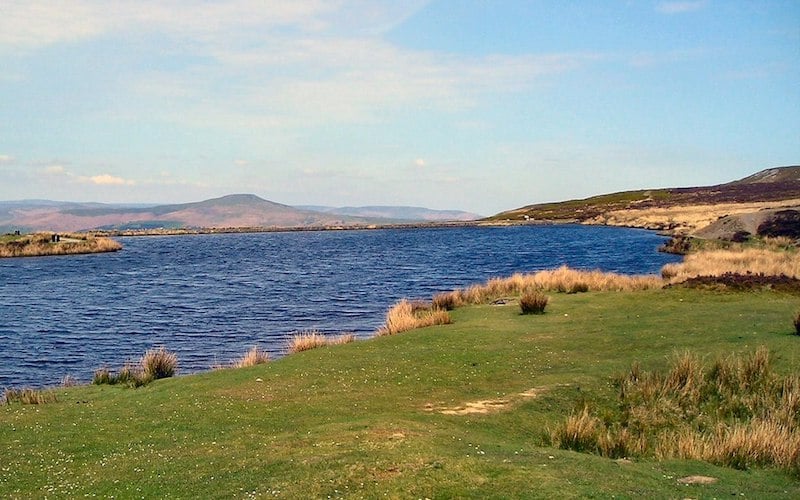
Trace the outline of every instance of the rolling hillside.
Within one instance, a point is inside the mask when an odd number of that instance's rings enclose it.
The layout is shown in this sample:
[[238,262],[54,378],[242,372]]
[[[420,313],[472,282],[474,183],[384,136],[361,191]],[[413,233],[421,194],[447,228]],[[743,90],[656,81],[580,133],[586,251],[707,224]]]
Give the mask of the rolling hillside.
[[621,192],[556,203],[535,204],[500,213],[487,219],[493,221],[564,221],[591,224],[615,225],[674,231],[680,233],[693,233],[724,217],[758,213],[764,210],[779,211],[800,207],[800,166],[789,166],[764,170],[746,178],[721,185],[702,187],[653,189]]

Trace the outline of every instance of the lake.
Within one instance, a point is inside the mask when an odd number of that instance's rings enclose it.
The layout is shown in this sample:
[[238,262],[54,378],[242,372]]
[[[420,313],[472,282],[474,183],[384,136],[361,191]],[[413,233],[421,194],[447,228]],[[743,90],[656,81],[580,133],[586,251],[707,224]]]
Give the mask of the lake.
[[0,388],[57,384],[67,373],[85,383],[101,365],[117,370],[125,361],[138,359],[147,349],[161,345],[178,354],[180,374],[206,370],[215,364],[228,363],[256,344],[278,357],[284,353],[288,337],[299,331],[315,330],[328,334],[352,332],[367,338],[380,326],[389,307],[402,297],[428,299],[435,293],[486,281],[490,278],[566,265],[582,269],[597,269],[629,274],[658,273],[662,265],[680,258],[655,251],[665,239],[649,231],[595,226],[556,225],[546,226],[478,227],[265,233],[119,238],[125,248],[117,253],[80,256],[0,259]]

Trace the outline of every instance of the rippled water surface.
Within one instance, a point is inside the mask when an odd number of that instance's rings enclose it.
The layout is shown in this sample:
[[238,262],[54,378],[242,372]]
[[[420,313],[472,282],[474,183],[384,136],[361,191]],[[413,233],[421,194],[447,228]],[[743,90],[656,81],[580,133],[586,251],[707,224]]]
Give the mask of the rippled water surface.
[[0,387],[56,384],[66,373],[87,382],[95,369],[103,365],[118,367],[152,347],[162,345],[178,354],[181,374],[206,369],[217,363],[227,363],[256,343],[278,357],[284,350],[287,338],[296,331],[316,329],[325,333],[353,332],[366,337],[382,324],[386,309],[400,297],[430,298],[434,293],[484,281],[490,277],[565,265],[626,273],[656,273],[664,263],[675,261],[677,257],[656,252],[663,238],[646,231],[601,227],[571,226],[528,226],[518,227],[311,232],[121,238],[124,250],[111,254],[0,260]]

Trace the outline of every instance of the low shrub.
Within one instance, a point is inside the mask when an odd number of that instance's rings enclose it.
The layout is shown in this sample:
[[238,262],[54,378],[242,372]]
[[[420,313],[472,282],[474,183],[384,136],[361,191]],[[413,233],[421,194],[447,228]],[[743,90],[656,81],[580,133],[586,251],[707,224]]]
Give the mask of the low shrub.
[[530,291],[522,294],[519,300],[519,304],[522,312],[522,314],[543,314],[549,302],[549,297],[538,291]]

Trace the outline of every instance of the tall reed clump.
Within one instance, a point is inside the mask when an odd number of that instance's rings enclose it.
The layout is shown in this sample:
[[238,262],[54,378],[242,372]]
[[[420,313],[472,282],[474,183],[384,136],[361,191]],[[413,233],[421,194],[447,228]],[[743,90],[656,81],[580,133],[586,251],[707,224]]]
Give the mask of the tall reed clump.
[[662,288],[664,283],[660,277],[652,275],[631,276],[605,272],[577,270],[563,266],[553,270],[545,270],[527,274],[517,273],[507,278],[492,278],[484,284],[471,286],[467,288],[436,294],[433,299],[433,305],[435,309],[450,310],[466,305],[485,304],[504,297],[521,295],[527,291],[538,290],[542,292],[579,293],[594,291],[636,291]]
[[800,476],[800,375],[779,376],[771,368],[769,351],[763,347],[748,355],[720,358],[706,367],[696,355],[687,352],[674,357],[667,372],[645,372],[635,363],[627,373],[616,378],[615,383],[619,390],[618,409],[605,411],[603,420],[585,408],[580,414],[570,416],[550,434],[553,444],[562,448],[595,453],[610,457],[648,456],[702,460],[721,465],[744,469],[754,466],[776,466]]
[[106,366],[95,371],[92,383],[96,385],[108,384],[112,385],[119,384],[134,387],[139,387],[147,384],[157,379],[173,377],[177,370],[178,359],[175,354],[162,348],[147,350],[138,363],[126,362],[117,373],[110,371]]
[[537,290],[529,291],[522,294],[519,300],[519,304],[521,309],[522,314],[544,314],[545,309],[549,302],[549,297]]
[[163,347],[156,349],[148,350],[141,359],[140,363],[142,370],[145,375],[153,380],[172,377],[175,373],[177,368],[177,355],[168,351]]
[[761,274],[769,276],[786,276],[800,279],[800,252],[795,248],[783,249],[771,248],[738,248],[722,250],[705,251],[687,255],[682,262],[664,265],[661,272],[662,277],[672,283],[678,283],[694,277],[703,276],[720,276],[727,273],[738,274]]
[[3,398],[6,404],[11,404],[17,402],[24,404],[44,404],[57,402],[56,394],[52,390],[42,389],[25,388],[19,389],[9,388],[4,390]]
[[452,320],[447,310],[433,305],[420,302],[412,302],[405,299],[402,299],[387,312],[385,324],[376,333],[377,336],[393,335],[401,332],[424,327],[438,325],[450,324]]
[[307,331],[296,334],[291,338],[287,349],[290,354],[327,346],[347,344],[355,341],[355,334],[351,333],[345,333],[340,335],[329,337],[318,331]]

